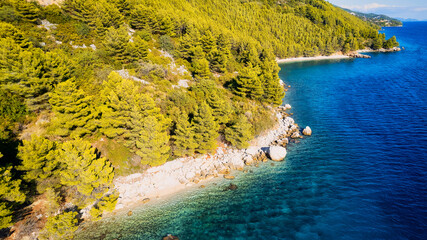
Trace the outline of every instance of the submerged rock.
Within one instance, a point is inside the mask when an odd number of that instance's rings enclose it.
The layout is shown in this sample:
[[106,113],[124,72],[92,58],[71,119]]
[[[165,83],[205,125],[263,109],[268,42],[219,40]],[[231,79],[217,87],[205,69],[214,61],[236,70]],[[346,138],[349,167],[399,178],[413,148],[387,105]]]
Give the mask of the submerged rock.
[[238,188],[237,185],[236,185],[232,183],[229,183],[231,184],[224,189],[225,190],[232,190],[233,191],[237,189]]
[[271,160],[276,161],[281,161],[286,157],[287,153],[286,149],[284,147],[276,146],[270,146],[268,150],[268,154],[269,154]]
[[162,238],[162,240],[178,240],[180,239],[176,236],[174,236],[170,234],[168,234],[168,235]]
[[303,130],[303,134],[307,136],[311,136],[312,135],[312,131],[310,127],[308,126]]

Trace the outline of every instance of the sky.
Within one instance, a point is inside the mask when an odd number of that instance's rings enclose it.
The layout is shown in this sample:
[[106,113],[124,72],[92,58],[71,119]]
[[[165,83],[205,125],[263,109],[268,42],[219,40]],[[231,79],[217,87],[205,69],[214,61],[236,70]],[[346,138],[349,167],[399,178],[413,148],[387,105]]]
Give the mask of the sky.
[[367,13],[371,13],[384,14],[390,16],[390,17],[407,18],[422,20],[427,20],[427,0],[326,0],[331,3],[338,6],[356,11]]

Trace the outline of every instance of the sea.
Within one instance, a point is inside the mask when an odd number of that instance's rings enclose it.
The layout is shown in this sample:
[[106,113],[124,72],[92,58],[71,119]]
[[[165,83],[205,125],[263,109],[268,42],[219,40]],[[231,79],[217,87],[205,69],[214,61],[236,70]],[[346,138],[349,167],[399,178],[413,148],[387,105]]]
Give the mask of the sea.
[[[133,214],[128,217],[127,212],[119,213],[92,224],[84,224],[75,239],[161,240],[164,235],[173,234],[183,240],[268,240],[291,239],[358,240],[369,239],[406,240],[427,239],[427,22],[408,22],[402,27],[382,29],[388,38],[395,35],[405,50],[393,53],[367,53],[372,59],[327,60],[281,64],[280,78],[290,87],[283,101],[292,105],[293,118],[301,127],[310,126],[314,134],[288,146],[288,154],[285,161],[277,163],[268,162],[247,169],[248,173],[236,172],[234,180],[217,179],[206,184],[205,188],[194,187],[165,199],[153,200],[132,210]],[[231,182],[238,186],[237,190],[224,190]]]

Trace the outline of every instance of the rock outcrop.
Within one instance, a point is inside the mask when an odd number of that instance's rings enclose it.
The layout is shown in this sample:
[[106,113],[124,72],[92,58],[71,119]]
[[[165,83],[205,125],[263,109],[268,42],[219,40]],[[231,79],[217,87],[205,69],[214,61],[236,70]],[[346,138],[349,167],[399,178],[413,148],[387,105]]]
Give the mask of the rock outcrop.
[[299,132],[300,131],[295,131],[297,132],[293,132],[293,134],[291,136],[292,140],[293,139],[301,138],[301,136]]
[[268,154],[271,160],[276,161],[281,161],[286,157],[287,153],[286,148],[278,146],[270,146],[268,150]]
[[357,53],[352,53],[347,55],[351,58],[371,58],[371,56],[363,54]]
[[311,136],[312,135],[312,131],[310,127],[309,126],[305,126],[307,127],[303,130],[303,134],[307,136]]

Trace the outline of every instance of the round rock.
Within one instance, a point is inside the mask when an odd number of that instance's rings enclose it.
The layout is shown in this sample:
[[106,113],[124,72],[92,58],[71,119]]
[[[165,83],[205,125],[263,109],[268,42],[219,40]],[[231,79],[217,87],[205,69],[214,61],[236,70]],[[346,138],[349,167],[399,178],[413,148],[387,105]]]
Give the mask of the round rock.
[[286,149],[284,147],[276,146],[270,146],[268,150],[268,154],[269,154],[271,160],[276,161],[281,161],[286,157],[287,153]]

